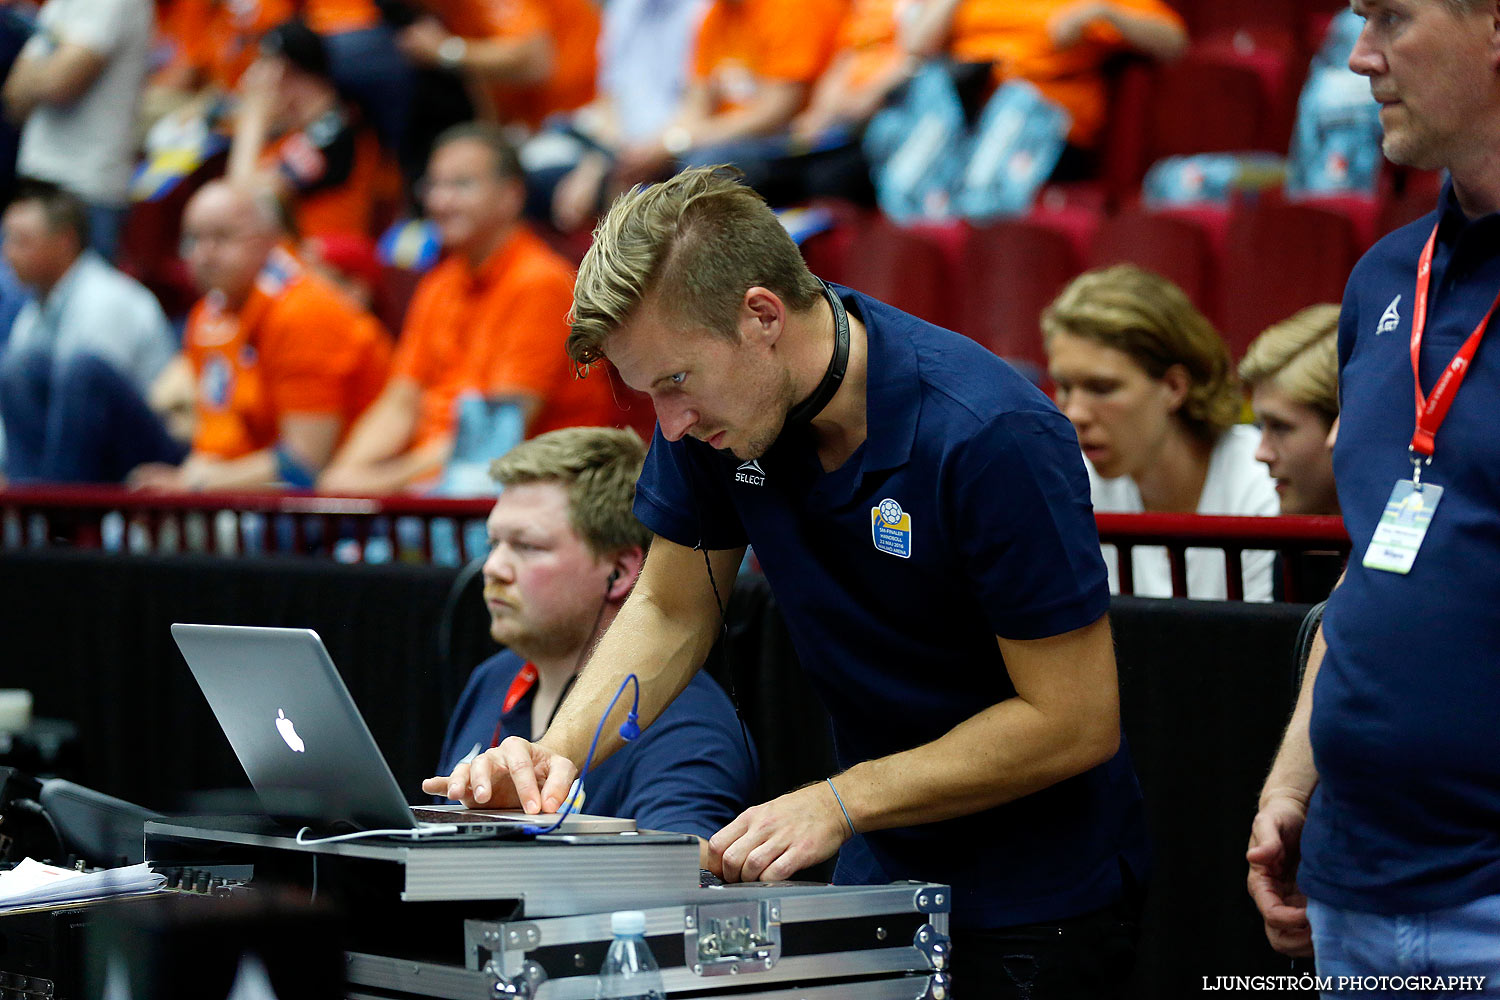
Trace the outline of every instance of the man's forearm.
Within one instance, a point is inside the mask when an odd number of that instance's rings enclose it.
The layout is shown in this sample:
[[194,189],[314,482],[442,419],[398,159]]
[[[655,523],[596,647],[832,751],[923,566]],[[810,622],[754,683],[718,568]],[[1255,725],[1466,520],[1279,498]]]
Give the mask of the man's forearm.
[[1311,647],[1296,705],[1274,762],[1261,791],[1259,802],[1262,806],[1272,798],[1283,797],[1296,799],[1305,805],[1309,801],[1318,779],[1310,742],[1310,722],[1316,677],[1327,649],[1321,624]]
[[776,84],[747,107],[711,117],[688,127],[693,147],[710,146],[741,139],[772,135],[785,129],[799,108],[807,88],[798,84]]
[[43,81],[40,64],[41,60],[24,57],[17,60],[6,78],[3,90],[3,98],[7,115],[10,120],[17,123],[24,121],[42,100],[41,85]]
[[[635,673],[640,685],[639,725],[644,729],[684,689],[705,659],[718,632],[718,612],[700,603],[691,610],[661,601],[644,575],[597,646],[554,721],[538,742],[560,753],[582,769],[601,716],[628,674]],[[595,765],[624,745],[618,731],[632,703],[632,691],[627,687],[602,731],[594,761]],[[738,553],[712,552],[715,577],[726,600],[738,563]],[[680,564],[682,551],[701,559],[692,549],[680,549],[676,554]],[[654,545],[646,566],[659,555]]]
[[1157,60],[1170,61],[1178,57],[1186,47],[1188,39],[1186,33],[1172,23],[1156,17],[1136,15],[1110,4],[1109,19],[1131,47]]
[[952,27],[952,21],[961,0],[929,0],[911,20],[909,24],[901,25],[898,31],[898,37],[904,50],[919,57],[928,58],[936,56],[945,49]]
[[274,453],[268,448],[233,459],[223,460],[193,455],[182,465],[184,484],[191,490],[214,491],[245,489],[267,489],[277,484],[278,474]]
[[522,86],[537,84],[546,80],[553,70],[553,45],[544,33],[517,39],[493,39],[469,40],[461,64],[463,70],[484,81]]
[[414,384],[389,385],[352,428],[345,443],[330,463],[330,467],[367,467],[393,458],[405,451],[416,429],[420,408],[420,389]]
[[1116,742],[1091,737],[1080,739],[1077,726],[1049,716],[1021,698],[1015,696],[978,713],[933,742],[896,754],[860,763],[833,779],[856,830],[861,832],[938,821],[979,812],[1029,795],[1083,772],[1114,755],[1118,737],[1118,722],[1114,727]]

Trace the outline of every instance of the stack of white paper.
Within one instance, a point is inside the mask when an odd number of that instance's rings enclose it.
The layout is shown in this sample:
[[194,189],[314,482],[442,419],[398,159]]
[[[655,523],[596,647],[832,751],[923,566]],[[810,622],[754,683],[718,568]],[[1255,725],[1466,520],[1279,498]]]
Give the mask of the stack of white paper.
[[84,873],[40,863],[28,858],[10,871],[0,873],[0,910],[21,907],[81,901],[155,890],[165,886],[165,876],[151,871],[146,863],[88,873]]

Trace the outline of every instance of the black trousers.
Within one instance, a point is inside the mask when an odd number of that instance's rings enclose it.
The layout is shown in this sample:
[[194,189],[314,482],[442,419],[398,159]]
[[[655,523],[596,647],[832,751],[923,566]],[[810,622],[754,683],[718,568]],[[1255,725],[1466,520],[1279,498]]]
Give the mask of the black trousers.
[[952,993],[955,1000],[1107,1000],[1125,997],[1135,959],[1139,922],[1139,905],[1124,902],[1090,913],[1058,921],[994,929],[955,930],[952,934],[953,960]]

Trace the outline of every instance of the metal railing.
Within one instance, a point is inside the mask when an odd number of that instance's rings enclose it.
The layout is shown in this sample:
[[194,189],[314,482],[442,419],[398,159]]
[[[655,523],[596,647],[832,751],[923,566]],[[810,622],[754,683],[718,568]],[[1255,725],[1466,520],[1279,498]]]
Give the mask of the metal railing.
[[[15,487],[0,492],[0,550],[57,546],[108,550],[139,554],[205,553],[232,556],[302,555],[328,557],[345,562],[412,562],[457,566],[485,549],[484,524],[492,499],[445,499],[409,496],[349,497],[263,492],[164,494],[131,491],[114,487]],[[1118,549],[1122,593],[1130,593],[1134,548],[1161,545],[1167,552],[1175,596],[1187,594],[1186,552],[1190,548],[1220,549],[1225,554],[1227,596],[1242,600],[1242,556],[1247,551],[1275,551],[1282,554],[1283,592],[1288,601],[1301,599],[1293,570],[1294,557],[1310,553],[1348,554],[1350,543],[1340,517],[1240,517],[1168,514],[1100,514],[1096,515],[1101,541]]]

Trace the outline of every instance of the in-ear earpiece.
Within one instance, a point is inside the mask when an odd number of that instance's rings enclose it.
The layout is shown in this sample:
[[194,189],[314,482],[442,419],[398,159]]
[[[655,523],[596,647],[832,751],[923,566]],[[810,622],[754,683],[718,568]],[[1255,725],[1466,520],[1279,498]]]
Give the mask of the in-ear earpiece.
[[607,580],[606,587],[608,588],[613,586],[620,579],[620,571],[617,569],[612,571]]
[[641,731],[639,726],[637,713],[634,709],[628,713],[626,721],[619,728],[619,733],[622,738],[627,741],[632,741],[640,736]]

